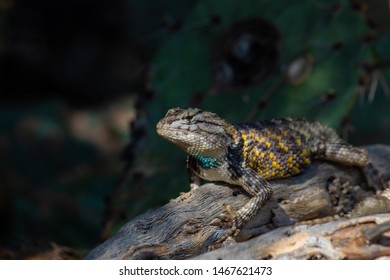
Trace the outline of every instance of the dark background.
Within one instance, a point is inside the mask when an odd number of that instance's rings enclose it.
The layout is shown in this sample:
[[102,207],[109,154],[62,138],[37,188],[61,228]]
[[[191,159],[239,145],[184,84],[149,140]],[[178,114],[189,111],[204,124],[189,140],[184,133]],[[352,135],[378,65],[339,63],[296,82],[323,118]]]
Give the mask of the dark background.
[[[33,0],[0,0],[0,259],[68,259],[81,258],[94,246],[111,235],[126,221],[148,209],[160,206],[188,189],[183,153],[155,135],[155,124],[169,108],[179,106],[196,106],[214,111],[233,122],[284,116],[304,117],[321,121],[337,129],[344,138],[356,145],[390,142],[390,52],[390,14],[388,1],[280,1],[221,1],[187,1],[75,0],[65,1]],[[249,50],[242,50],[242,61],[231,55],[239,43],[233,41],[243,34],[249,34],[255,38]],[[220,78],[229,68],[234,74],[232,78]]]

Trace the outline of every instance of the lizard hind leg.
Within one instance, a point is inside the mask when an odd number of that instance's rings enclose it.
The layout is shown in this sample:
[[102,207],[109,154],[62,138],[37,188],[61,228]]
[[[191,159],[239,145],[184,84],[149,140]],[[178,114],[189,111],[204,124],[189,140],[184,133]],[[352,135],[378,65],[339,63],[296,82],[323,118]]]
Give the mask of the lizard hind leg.
[[363,167],[369,163],[369,159],[368,152],[361,148],[353,146],[343,141],[333,143],[325,143],[324,154],[321,158],[326,160],[338,162],[344,165],[357,166]]
[[378,191],[384,190],[384,183],[377,169],[372,164],[367,151],[361,148],[353,146],[343,141],[335,143],[329,143],[325,144],[325,150],[324,155],[322,158],[326,160],[338,162],[344,165],[356,166],[360,168],[369,186],[374,188]]

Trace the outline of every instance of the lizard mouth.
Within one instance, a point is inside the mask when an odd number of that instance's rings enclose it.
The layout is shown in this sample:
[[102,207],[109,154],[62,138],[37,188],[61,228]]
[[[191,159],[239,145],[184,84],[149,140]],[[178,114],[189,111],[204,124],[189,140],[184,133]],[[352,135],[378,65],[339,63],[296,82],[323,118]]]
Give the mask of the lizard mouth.
[[175,137],[178,132],[178,130],[173,128],[164,126],[164,124],[157,123],[156,130],[157,134],[167,140],[175,143],[175,141],[173,141],[177,138]]
[[162,123],[161,121],[157,123],[156,127],[156,131],[158,135],[162,136],[167,134],[167,130],[168,131],[170,130],[166,127],[164,127],[164,123]]
[[160,122],[157,123],[156,128],[157,133],[161,136],[166,136],[168,137],[173,134],[173,135],[177,135],[180,131],[188,131],[189,129],[182,125],[178,125],[174,127],[165,123],[160,121]]

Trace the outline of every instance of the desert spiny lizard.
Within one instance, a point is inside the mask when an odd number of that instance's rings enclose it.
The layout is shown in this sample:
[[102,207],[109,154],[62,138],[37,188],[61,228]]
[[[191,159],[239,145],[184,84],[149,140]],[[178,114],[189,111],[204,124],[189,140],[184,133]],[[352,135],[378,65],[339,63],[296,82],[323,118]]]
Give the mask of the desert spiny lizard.
[[221,226],[231,226],[230,235],[235,236],[243,225],[248,222],[269,199],[272,195],[272,190],[269,183],[270,180],[294,175],[299,173],[314,160],[318,159],[338,162],[344,165],[357,166],[362,170],[367,180],[368,184],[380,190],[382,186],[380,177],[371,163],[367,152],[363,149],[350,145],[341,139],[334,130],[317,122],[300,119],[285,118],[235,124],[230,123],[214,113],[194,108],[173,108],[168,111],[165,117],[157,123],[157,133],[167,140],[177,145],[187,153],[187,167],[190,173],[191,189],[197,188],[200,183],[199,178],[211,181],[220,181],[240,186],[253,197],[240,209],[235,211],[230,206],[226,206],[228,214],[221,214],[214,224]]

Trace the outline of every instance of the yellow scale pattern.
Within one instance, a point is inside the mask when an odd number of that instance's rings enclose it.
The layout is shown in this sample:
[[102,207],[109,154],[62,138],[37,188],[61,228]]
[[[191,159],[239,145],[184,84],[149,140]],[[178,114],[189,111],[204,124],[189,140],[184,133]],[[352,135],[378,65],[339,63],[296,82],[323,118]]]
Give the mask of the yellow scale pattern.
[[242,131],[241,137],[243,141],[243,155],[246,165],[256,171],[265,179],[271,179],[285,177],[300,173],[303,168],[311,163],[310,153],[304,145],[305,139],[291,137],[287,137],[287,132],[282,130],[277,132],[264,129],[260,135],[259,131],[252,130]]

